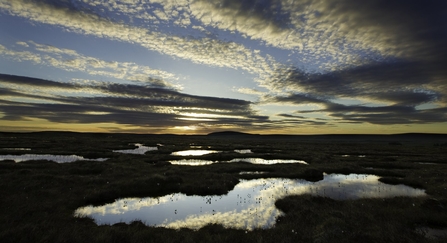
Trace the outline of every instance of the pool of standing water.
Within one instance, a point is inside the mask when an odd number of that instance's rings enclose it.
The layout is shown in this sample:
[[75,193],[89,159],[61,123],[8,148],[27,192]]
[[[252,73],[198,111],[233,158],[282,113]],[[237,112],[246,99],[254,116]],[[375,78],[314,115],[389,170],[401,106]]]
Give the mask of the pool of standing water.
[[426,195],[424,190],[416,189],[403,185],[389,185],[378,181],[379,177],[374,175],[358,174],[343,175],[339,174],[330,174],[324,176],[323,180],[316,182],[311,182],[299,179],[291,179],[271,178],[251,180],[242,180],[227,195],[195,196],[190,196],[180,193],[175,193],[160,197],[132,198],[117,199],[115,202],[101,206],[88,206],[77,209],[74,214],[77,217],[91,217],[98,225],[113,224],[121,222],[129,223],[135,220],[140,220],[148,226],[163,227],[177,229],[184,227],[194,229],[198,229],[208,224],[221,224],[226,227],[250,230],[257,228],[270,228],[274,226],[277,217],[284,214],[275,207],[275,201],[290,195],[298,195],[307,194],[332,198],[338,200],[350,200],[362,198],[386,198],[400,196],[414,197]]
[[108,158],[88,159],[81,156],[73,155],[62,155],[40,154],[25,154],[23,155],[0,155],[0,160],[12,160],[16,162],[20,162],[34,160],[44,160],[53,161],[59,163],[66,163],[78,161],[82,160],[83,161],[104,161]]
[[215,153],[219,153],[221,151],[211,150],[182,150],[184,151],[180,151],[172,152],[171,155],[178,156],[201,156],[207,154]]
[[151,151],[158,150],[158,148],[156,147],[149,147],[142,145],[144,144],[137,143],[134,145],[138,147],[135,149],[117,150],[113,150],[113,152],[116,152],[128,154],[140,154],[144,155],[147,151]]

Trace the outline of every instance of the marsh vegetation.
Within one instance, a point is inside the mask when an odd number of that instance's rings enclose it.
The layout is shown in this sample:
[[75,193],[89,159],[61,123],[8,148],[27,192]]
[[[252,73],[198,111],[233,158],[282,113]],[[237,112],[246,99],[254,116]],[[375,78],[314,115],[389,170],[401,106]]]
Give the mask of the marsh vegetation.
[[[39,133],[0,133],[0,156],[18,156],[27,154],[60,156],[75,155],[89,160],[58,163],[36,155],[37,160],[17,162],[10,159],[0,160],[0,186],[2,193],[0,208],[0,239],[4,242],[82,242],[88,239],[92,242],[229,242],[349,242],[361,240],[367,242],[444,242],[442,235],[429,238],[424,234],[447,228],[447,151],[445,146],[447,135],[348,136],[255,136],[235,134],[224,136],[192,136],[43,132]],[[254,191],[243,183],[248,183],[260,189],[259,194],[252,192],[249,200],[244,190],[245,200],[260,206],[238,209],[241,215],[252,210],[266,210],[255,216],[266,219],[267,227],[255,224],[249,227],[239,227],[236,223],[242,220],[220,222],[217,217],[196,227],[179,224],[179,227],[165,227],[161,224],[150,225],[141,212],[129,220],[120,220],[106,224],[98,224],[93,217],[75,215],[76,210],[85,207],[96,208],[117,203],[122,207],[149,205],[159,199],[195,198],[210,203],[189,210],[204,211],[217,215],[228,212],[206,206],[235,204],[234,198],[244,203],[240,189]],[[394,186],[417,191],[416,195],[398,194],[387,196],[363,196],[352,199],[331,197],[331,188],[336,188],[336,195],[341,195],[342,182],[327,179],[338,176],[344,178],[374,178],[374,186],[379,185],[380,193],[394,190]],[[159,218],[181,215],[188,217],[187,203],[180,200],[165,213],[157,214]],[[262,164],[250,163],[250,158],[287,161],[296,160],[308,163],[278,163]],[[213,163],[194,166],[169,163],[178,160],[201,161],[212,161]],[[201,150],[220,151],[213,153],[176,155],[176,151]],[[144,147],[153,148],[141,153],[130,153]],[[262,192],[279,191],[275,197]],[[277,189],[273,185],[281,181],[285,183]],[[298,182],[310,185],[306,190]],[[223,201],[219,204],[221,198],[228,198],[231,202]],[[96,161],[100,158],[108,158],[104,161]],[[360,191],[352,188],[346,191]]]

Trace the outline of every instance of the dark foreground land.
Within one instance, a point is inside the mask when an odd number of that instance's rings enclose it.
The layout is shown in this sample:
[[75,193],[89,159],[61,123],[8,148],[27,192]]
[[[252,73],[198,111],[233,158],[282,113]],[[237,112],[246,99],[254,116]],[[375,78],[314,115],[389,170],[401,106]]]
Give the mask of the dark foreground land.
[[[344,136],[340,135],[324,136],[260,136],[241,134],[216,134],[212,136],[197,136],[67,133],[61,132],[43,132],[39,133],[0,133],[0,155],[29,153],[36,154],[70,155],[74,154],[90,158],[109,158],[106,162],[82,161],[70,163],[58,163],[46,161],[32,161],[16,163],[12,161],[0,161],[0,242],[275,242],[446,242],[447,238],[435,238],[428,229],[447,229],[447,135],[421,134],[410,134],[387,136]],[[235,186],[240,179],[267,177],[263,174],[240,175],[239,171],[266,171],[269,177],[288,178],[301,178],[315,181],[322,178],[322,173],[361,173],[381,176],[381,181],[390,184],[403,184],[426,190],[427,197],[402,197],[383,199],[366,199],[341,201],[307,195],[286,197],[277,201],[275,206],[285,213],[272,229],[258,229],[251,231],[228,229],[218,225],[209,225],[199,230],[182,229],[178,230],[149,227],[138,221],[128,224],[97,226],[91,218],[75,218],[72,213],[79,207],[113,202],[116,198],[159,196],[177,192],[200,195],[214,195],[225,194]],[[229,152],[205,155],[199,158],[225,161],[237,157],[255,157],[269,159],[298,159],[306,161],[310,164],[306,166],[295,164],[259,165],[245,163],[215,164],[204,166],[184,166],[170,165],[162,162],[174,159],[170,152],[191,148],[192,143],[196,146],[208,146],[212,149]],[[147,146],[165,145],[143,155],[115,153],[111,150],[135,148],[133,143],[141,143]],[[233,153],[233,149],[250,149],[255,153],[249,155]],[[3,148],[31,148],[31,151],[7,150]]]

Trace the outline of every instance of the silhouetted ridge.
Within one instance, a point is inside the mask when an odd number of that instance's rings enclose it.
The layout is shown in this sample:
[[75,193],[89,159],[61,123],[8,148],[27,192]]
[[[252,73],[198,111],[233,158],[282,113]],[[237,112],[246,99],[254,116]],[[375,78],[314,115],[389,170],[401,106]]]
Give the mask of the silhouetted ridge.
[[223,131],[221,132],[217,132],[209,133],[208,136],[237,136],[246,135],[244,136],[249,135],[254,135],[256,134],[242,133],[244,132],[230,131]]

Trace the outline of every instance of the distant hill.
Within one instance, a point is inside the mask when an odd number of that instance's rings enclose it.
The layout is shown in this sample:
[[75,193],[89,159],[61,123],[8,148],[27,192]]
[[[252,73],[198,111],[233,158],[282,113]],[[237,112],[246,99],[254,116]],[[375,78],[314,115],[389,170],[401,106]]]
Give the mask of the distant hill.
[[255,135],[259,135],[257,134],[253,134],[240,132],[234,131],[222,131],[220,132],[215,132],[207,134],[209,136],[240,136]]

